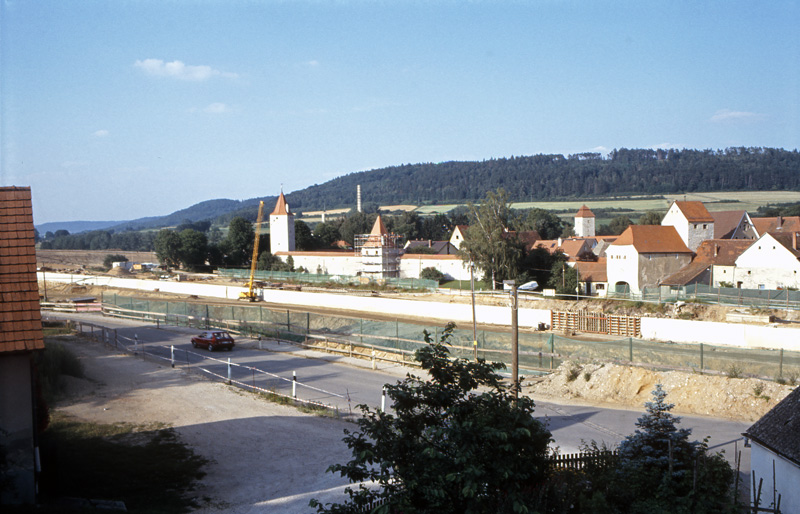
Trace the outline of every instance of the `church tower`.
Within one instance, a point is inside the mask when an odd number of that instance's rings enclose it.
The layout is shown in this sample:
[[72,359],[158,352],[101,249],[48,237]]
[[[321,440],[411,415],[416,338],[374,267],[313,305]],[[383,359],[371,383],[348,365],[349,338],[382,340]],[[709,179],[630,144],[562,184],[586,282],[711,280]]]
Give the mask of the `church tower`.
[[595,214],[585,205],[583,205],[576,214],[574,219],[575,221],[574,227],[575,235],[578,237],[587,237],[585,238],[595,237]]
[[273,255],[282,251],[295,251],[295,237],[294,214],[291,213],[289,206],[282,191],[281,192],[274,209],[270,216],[270,251]]

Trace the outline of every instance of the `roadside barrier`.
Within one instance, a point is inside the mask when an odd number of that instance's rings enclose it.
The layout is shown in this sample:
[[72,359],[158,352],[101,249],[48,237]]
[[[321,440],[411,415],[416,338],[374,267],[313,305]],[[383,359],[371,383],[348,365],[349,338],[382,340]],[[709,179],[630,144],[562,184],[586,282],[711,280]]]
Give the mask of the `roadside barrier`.
[[[187,373],[198,373],[206,377],[287,402],[329,412],[338,418],[352,416],[353,412],[350,404],[349,395],[332,392],[298,381],[295,371],[290,379],[255,367],[233,362],[231,358],[225,360],[185,349],[177,349],[172,345],[162,345],[154,343],[141,344],[136,333],[133,337],[119,335],[118,330],[87,322],[74,322],[77,332],[83,336],[111,347],[118,351],[148,360],[170,364],[172,368],[178,367]],[[339,405],[298,397],[298,389],[340,399],[347,402],[347,412],[341,412]],[[249,373],[252,377],[249,383],[242,379],[233,378],[233,369]],[[209,368],[214,364],[224,367],[227,373],[224,374]],[[291,389],[291,393],[281,391],[280,383]],[[270,383],[269,387],[256,385],[259,380]],[[191,357],[195,357],[196,362],[192,362]]]

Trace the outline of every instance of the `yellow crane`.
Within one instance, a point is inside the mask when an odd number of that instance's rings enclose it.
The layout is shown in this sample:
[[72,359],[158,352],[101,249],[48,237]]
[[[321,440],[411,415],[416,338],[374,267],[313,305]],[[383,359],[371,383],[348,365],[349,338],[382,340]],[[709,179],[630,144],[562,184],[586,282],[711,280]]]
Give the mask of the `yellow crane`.
[[259,297],[254,292],[254,280],[258,257],[258,252],[262,219],[264,202],[260,200],[257,218],[256,222],[250,273],[248,285],[248,291],[240,293],[239,299],[242,300],[246,299],[251,302],[259,301]]

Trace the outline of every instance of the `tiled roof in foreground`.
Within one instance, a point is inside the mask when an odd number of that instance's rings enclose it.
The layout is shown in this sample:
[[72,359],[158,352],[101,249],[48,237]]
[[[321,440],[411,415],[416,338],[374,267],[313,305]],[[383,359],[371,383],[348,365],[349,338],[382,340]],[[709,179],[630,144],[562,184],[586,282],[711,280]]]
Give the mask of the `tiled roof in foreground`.
[[44,348],[36,268],[36,260],[31,196],[30,187],[0,187],[0,353],[22,352]]

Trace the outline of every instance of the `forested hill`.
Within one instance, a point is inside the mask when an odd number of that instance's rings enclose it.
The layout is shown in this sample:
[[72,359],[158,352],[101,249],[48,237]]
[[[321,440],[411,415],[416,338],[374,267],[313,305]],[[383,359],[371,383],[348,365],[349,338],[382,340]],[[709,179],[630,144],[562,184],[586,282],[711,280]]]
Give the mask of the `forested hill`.
[[487,192],[501,187],[507,190],[512,201],[635,194],[660,194],[702,191],[769,190],[800,190],[800,153],[796,150],[791,151],[767,148],[730,148],[725,150],[669,150],[619,149],[606,156],[596,153],[587,153],[565,156],[559,154],[495,159],[476,162],[452,162],[403,165],[351,174],[286,195],[291,206],[305,210],[351,206],[355,201],[356,184],[361,184],[363,201],[381,204],[433,204],[456,203],[483,198]]

